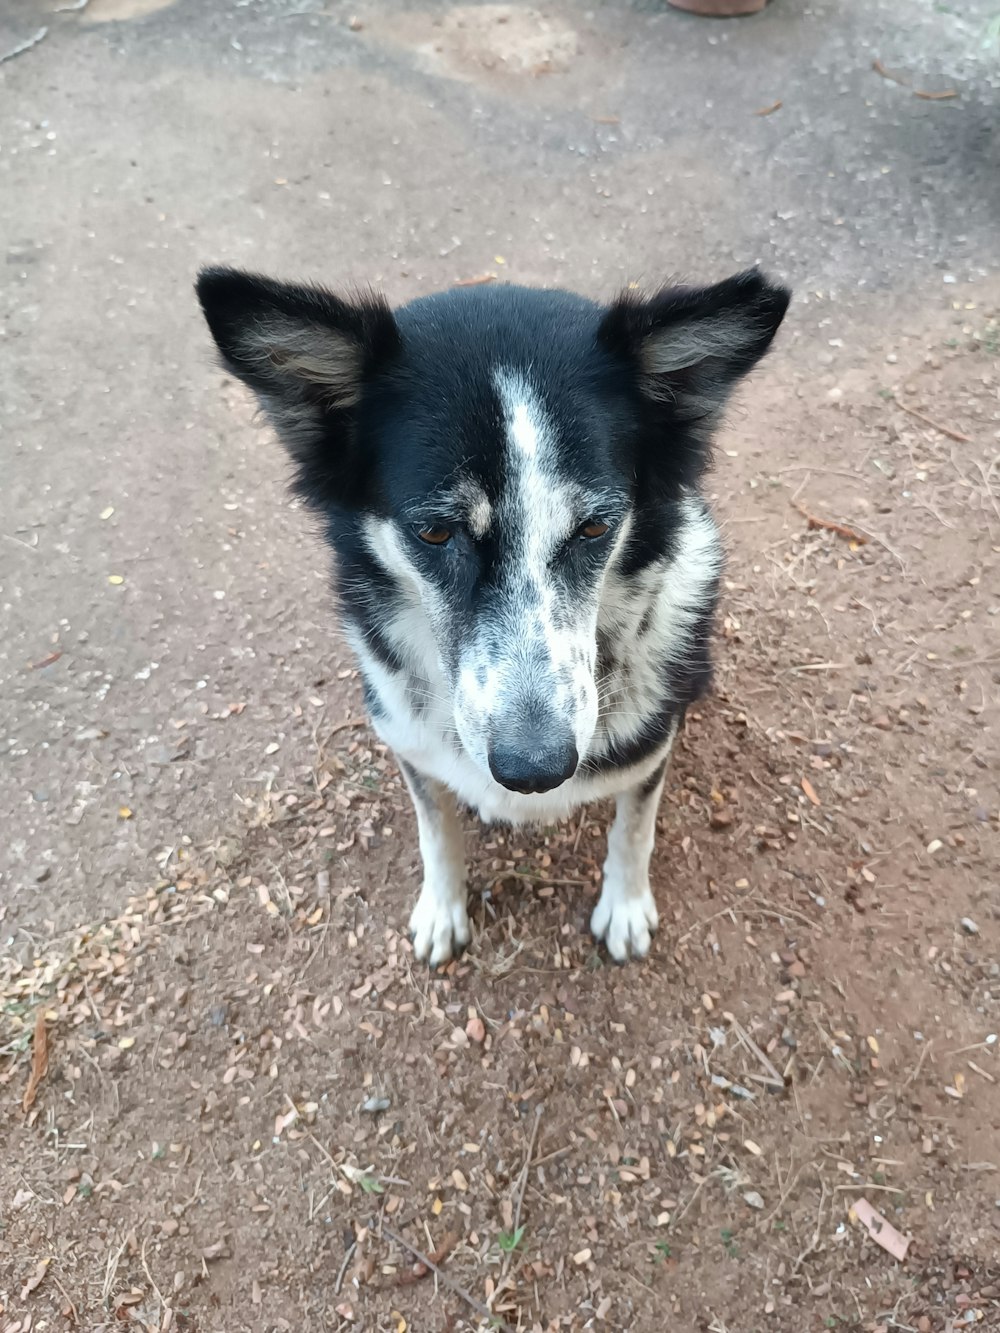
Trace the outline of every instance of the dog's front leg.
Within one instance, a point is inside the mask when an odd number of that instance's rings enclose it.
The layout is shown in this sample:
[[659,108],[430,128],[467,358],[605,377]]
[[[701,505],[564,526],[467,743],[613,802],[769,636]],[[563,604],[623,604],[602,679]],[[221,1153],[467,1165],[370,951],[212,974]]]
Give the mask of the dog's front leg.
[[649,950],[652,934],[658,926],[658,915],[649,880],[649,867],[655,839],[656,819],[669,759],[677,729],[676,724],[668,748],[661,762],[649,777],[617,798],[615,820],[609,833],[601,895],[591,917],[591,931],[598,940],[603,939],[611,956],[622,963],[629,957],[644,957]]
[[417,958],[435,967],[449,959],[468,944],[470,937],[462,830],[453,794],[441,783],[420,773],[408,764],[399,762],[415,807],[423,869],[422,888],[410,919],[410,929]]

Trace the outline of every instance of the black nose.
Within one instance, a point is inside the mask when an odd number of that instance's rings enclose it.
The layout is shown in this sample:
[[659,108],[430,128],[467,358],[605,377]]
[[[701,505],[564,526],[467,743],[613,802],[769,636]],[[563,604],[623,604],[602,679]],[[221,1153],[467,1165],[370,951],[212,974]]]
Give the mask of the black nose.
[[552,790],[571,778],[578,766],[579,756],[573,738],[569,735],[560,736],[552,733],[551,727],[547,732],[522,730],[492,746],[489,751],[489,766],[494,779],[507,789],[524,794],[537,794]]

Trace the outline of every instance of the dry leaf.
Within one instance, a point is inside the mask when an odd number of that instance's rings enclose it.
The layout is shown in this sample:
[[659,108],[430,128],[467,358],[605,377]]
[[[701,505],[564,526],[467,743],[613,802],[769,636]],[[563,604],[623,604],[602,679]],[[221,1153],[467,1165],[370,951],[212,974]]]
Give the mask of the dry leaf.
[[458,1190],[463,1192],[468,1189],[468,1183],[466,1178],[460,1169],[456,1168],[453,1172],[451,1178],[453,1183]]
[[854,1203],[853,1212],[877,1244],[900,1262],[905,1260],[910,1243],[910,1238],[902,1235],[885,1217],[878,1212],[866,1198],[860,1198]]
[[22,1288],[21,1293],[21,1299],[25,1300],[27,1296],[36,1290],[44,1279],[46,1275],[51,1259],[47,1258],[37,1264],[31,1276],[27,1279]]
[[807,798],[814,806],[819,807],[821,802],[813,786],[807,777],[803,776],[801,779],[801,787]]
[[22,1110],[26,1113],[34,1103],[39,1085],[47,1073],[49,1057],[48,1037],[44,1014],[39,1010],[36,1020],[32,1048],[32,1058],[29,1079],[22,1101]]

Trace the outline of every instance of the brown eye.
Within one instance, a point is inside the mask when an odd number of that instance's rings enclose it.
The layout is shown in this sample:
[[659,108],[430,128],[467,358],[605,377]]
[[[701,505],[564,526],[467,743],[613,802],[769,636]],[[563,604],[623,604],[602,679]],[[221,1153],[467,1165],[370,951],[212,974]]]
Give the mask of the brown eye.
[[419,531],[418,534],[421,540],[428,544],[438,546],[446,544],[451,540],[452,534],[450,530],[446,528],[433,526]]
[[600,521],[595,519],[591,519],[580,527],[578,531],[578,535],[589,540],[595,540],[602,537],[608,533],[609,529],[609,525]]

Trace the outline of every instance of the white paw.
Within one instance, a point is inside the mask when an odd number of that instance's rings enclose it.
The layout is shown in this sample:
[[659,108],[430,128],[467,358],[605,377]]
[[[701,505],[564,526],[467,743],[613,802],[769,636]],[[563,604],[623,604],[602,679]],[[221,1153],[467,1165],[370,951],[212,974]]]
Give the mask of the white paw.
[[410,929],[416,957],[434,967],[446,962],[469,943],[471,936],[470,925],[466,905],[464,886],[458,896],[444,895],[426,888],[422,890],[410,918]]
[[612,958],[619,962],[625,962],[629,957],[640,958],[646,955],[650,947],[652,934],[658,926],[658,915],[653,896],[648,887],[643,891],[626,896],[619,890],[605,885],[591,918],[590,927],[593,934],[598,940],[603,940]]

